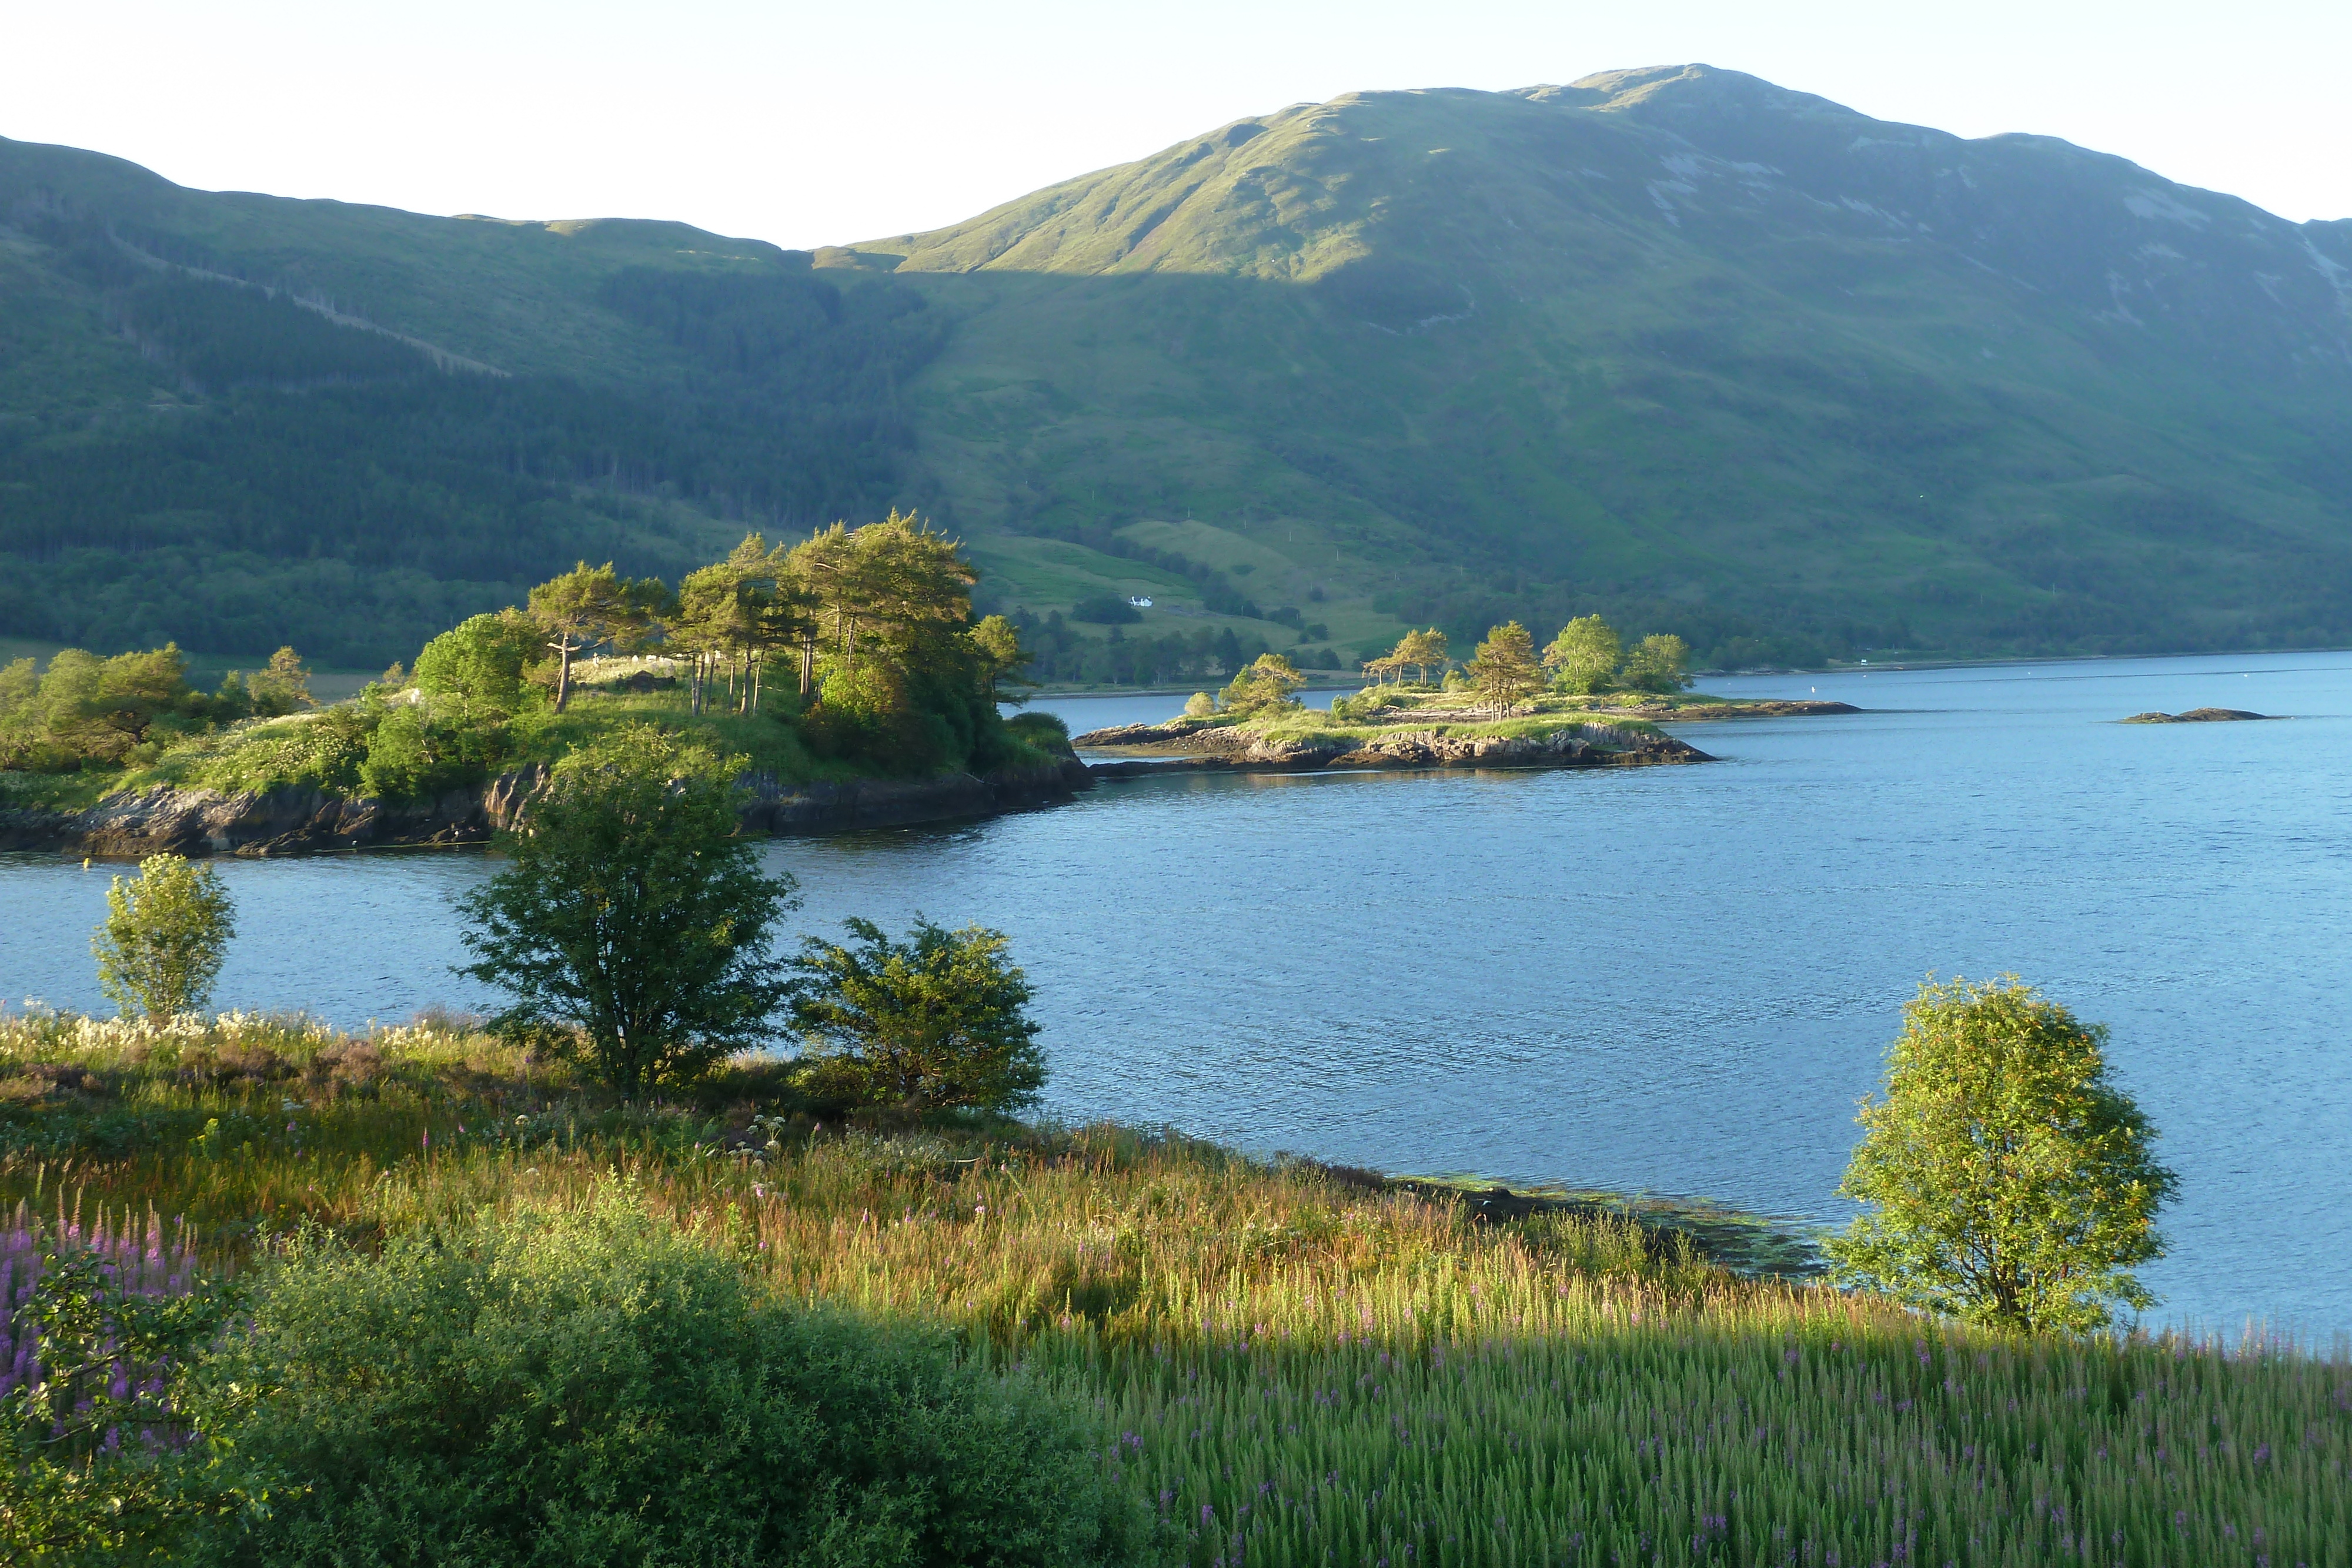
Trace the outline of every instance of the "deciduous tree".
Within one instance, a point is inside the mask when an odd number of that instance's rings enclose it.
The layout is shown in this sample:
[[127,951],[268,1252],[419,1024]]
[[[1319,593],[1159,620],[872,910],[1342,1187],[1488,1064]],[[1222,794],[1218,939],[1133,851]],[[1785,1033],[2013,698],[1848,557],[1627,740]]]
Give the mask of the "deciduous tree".
[[1039,684],[1024,673],[1033,661],[1030,653],[1021,643],[1018,629],[1002,613],[983,617],[967,634],[976,655],[986,697],[992,702],[1019,706],[1028,701],[1028,692]]
[[1626,654],[1623,670],[1625,683],[1635,689],[1662,693],[1679,691],[1690,684],[1685,672],[1689,658],[1688,645],[1678,636],[1671,634],[1650,634]]
[[2178,1181],[2153,1155],[2154,1131],[2134,1103],[2106,1079],[2105,1028],[2082,1024],[2065,1009],[2009,977],[1984,984],[1927,984],[1905,1010],[1903,1032],[1890,1050],[1882,1096],[1864,1100],[1859,1118],[1864,1131],[1839,1191],[1868,1207],[1829,1248],[1840,1279],[1961,1320],[2025,1330],[2089,1331],[2108,1323],[2114,1301],[2142,1310],[2156,1301],[2129,1270],[2163,1254],[2154,1218]]
[[1601,616],[1596,614],[1571,620],[1546,649],[1542,660],[1543,667],[1551,672],[1561,691],[1587,695],[1601,690],[1618,668],[1622,648],[1619,635]]
[[793,903],[792,879],[761,873],[756,844],[738,835],[735,781],[743,759],[724,758],[648,726],[630,725],[563,759],[516,830],[499,835],[509,865],[458,904],[469,923],[461,939],[478,959],[462,971],[509,993],[515,1000],[498,1017],[500,1029],[562,1047],[577,1040],[599,1078],[627,1094],[697,1076],[718,1060],[768,1039],[786,986],[772,977],[768,949],[772,925]]
[[171,852],[145,858],[136,879],[112,878],[107,895],[110,915],[92,936],[100,991],[128,1016],[140,1012],[156,1021],[205,1008],[236,930],[233,900],[214,869]]
[[511,716],[521,708],[526,694],[524,672],[535,660],[539,640],[536,628],[520,611],[511,610],[472,617],[428,643],[416,659],[414,680],[426,696],[449,699],[472,717]]

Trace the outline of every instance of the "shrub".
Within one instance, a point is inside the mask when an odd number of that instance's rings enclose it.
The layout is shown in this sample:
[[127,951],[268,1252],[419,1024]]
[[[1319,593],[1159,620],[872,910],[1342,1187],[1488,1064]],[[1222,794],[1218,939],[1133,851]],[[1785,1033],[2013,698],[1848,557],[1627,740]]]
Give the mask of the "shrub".
[[975,926],[951,932],[919,917],[908,942],[895,943],[870,921],[853,918],[845,925],[861,945],[853,948],[810,937],[790,966],[798,973],[792,1005],[793,1022],[822,1052],[814,1080],[821,1089],[836,1086],[849,1101],[915,1110],[966,1107],[1001,1111],[1032,1101],[1045,1078],[1025,1006],[1032,996],[1022,970],[1006,963],[1003,934]]
[[216,872],[170,852],[142,860],[138,879],[112,878],[108,893],[109,915],[92,936],[100,991],[128,1016],[139,1011],[152,1020],[200,1010],[207,1000],[235,931],[234,905]]
[[478,782],[499,765],[506,754],[507,728],[495,713],[439,712],[418,705],[397,704],[385,706],[369,737],[365,758],[358,768],[358,789],[366,796],[394,801],[426,799],[450,788]]
[[295,1245],[266,1279],[249,1328],[204,1370],[231,1466],[247,1490],[270,1492],[271,1514],[212,1530],[194,1561],[241,1564],[1080,1564],[1126,1560],[1136,1515],[1108,1500],[1075,1413],[1037,1389],[958,1359],[944,1334],[784,1309],[753,1296],[734,1262],[646,1213],[629,1190],[608,1184],[578,1210],[530,1209],[442,1232],[396,1235],[375,1258],[316,1239]]
[[358,789],[379,713],[339,705],[315,714],[268,724],[233,737],[218,754],[202,762],[187,782],[222,789],[262,791],[287,785],[310,785],[330,793],[344,794]]
[[1014,738],[1036,749],[1051,753],[1066,752],[1069,748],[1069,733],[1066,722],[1057,716],[1044,712],[1024,712],[1004,721],[1006,730]]

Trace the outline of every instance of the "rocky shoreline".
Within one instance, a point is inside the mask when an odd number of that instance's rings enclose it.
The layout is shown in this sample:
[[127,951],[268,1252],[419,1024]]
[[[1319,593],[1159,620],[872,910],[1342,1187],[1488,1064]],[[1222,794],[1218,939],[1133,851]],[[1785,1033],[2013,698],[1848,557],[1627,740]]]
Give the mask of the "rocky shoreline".
[[1290,771],[1340,768],[1574,768],[1641,766],[1715,760],[1708,755],[1670,736],[1601,723],[1575,723],[1536,735],[1449,736],[1433,729],[1399,727],[1367,739],[1316,736],[1270,737],[1228,726],[1125,726],[1090,731],[1073,738],[1074,747],[1174,750],[1180,747],[1188,754],[1092,763],[1096,778],[1123,779],[1181,770]]
[[[794,837],[983,817],[1063,802],[1101,781],[1188,770],[1263,772],[1348,768],[1626,767],[1713,760],[1706,753],[1655,731],[1600,722],[1571,723],[1528,736],[1451,736],[1433,728],[1398,727],[1368,739],[1325,737],[1270,737],[1223,726],[1129,726],[1082,734],[1075,743],[1161,754],[1087,763],[1069,755],[1036,768],[926,779],[786,784],[769,773],[748,774],[741,819],[746,831]],[[0,851],[56,851],[88,856],[131,859],[158,852],[257,856],[478,844],[517,821],[549,774],[536,764],[423,800],[401,803],[339,795],[310,785],[239,792],[165,787],[111,794],[80,811],[40,807],[0,808]]]
[[[307,785],[239,793],[167,788],[110,795],[81,812],[31,808],[0,809],[0,850],[59,850],[89,856],[134,857],[163,852],[260,856],[350,850],[475,844],[514,822],[548,776],[543,766],[502,773],[481,787],[449,790],[428,800],[402,804],[340,796]],[[798,836],[992,815],[1055,803],[1093,787],[1094,775],[1074,757],[1039,767],[920,779],[870,779],[786,785],[771,774],[749,774],[742,821],[747,831]]]

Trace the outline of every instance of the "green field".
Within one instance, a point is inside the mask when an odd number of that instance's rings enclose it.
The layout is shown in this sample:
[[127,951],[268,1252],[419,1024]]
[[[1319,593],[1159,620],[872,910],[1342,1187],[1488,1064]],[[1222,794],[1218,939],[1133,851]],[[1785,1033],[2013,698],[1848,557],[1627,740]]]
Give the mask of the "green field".
[[50,1017],[0,1023],[0,1216],[185,1232],[205,1263],[260,1279],[265,1244],[304,1224],[365,1247],[488,1214],[594,1204],[617,1177],[633,1203],[728,1260],[773,1299],[951,1328],[971,1357],[1071,1392],[1093,1431],[1102,1483],[1165,1521],[1164,1557],[1187,1563],[2343,1563],[2352,1533],[2352,1366],[2278,1345],[1999,1335],[1928,1321],[1872,1298],[1727,1272],[1671,1231],[1596,1214],[1480,1222],[1468,1203],[1302,1162],[1259,1163],[1170,1134],[982,1123],[918,1125],[811,1117],[773,1065],[739,1063],[695,1095],[625,1107],[453,1022],[426,1020],[356,1038],[298,1020],[233,1018],[161,1028]]

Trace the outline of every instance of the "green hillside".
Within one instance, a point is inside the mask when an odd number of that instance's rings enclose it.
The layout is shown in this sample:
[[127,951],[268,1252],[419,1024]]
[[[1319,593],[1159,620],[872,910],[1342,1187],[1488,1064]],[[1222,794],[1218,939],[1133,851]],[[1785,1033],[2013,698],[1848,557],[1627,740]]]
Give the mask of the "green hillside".
[[[116,159],[0,141],[0,638],[251,651],[290,638],[319,658],[373,664],[583,554],[667,574],[732,536],[915,506],[972,542],[984,608],[1027,612],[1064,674],[1115,633],[1130,676],[1186,676],[1236,637],[1356,653],[1417,622],[1472,632],[1509,613],[1538,624],[1599,608],[1633,631],[1677,630],[1715,662],[1816,658],[1874,647],[2042,652],[2352,643],[2352,223],[2296,225],[2100,154],[2031,135],[1968,141],[1867,117],[1737,74],[1696,67],[1606,74],[1569,87],[1363,94],[1286,109],[1020,199],[950,229],[801,254],[656,222],[521,224],[182,190]],[[1123,627],[1046,621],[1108,598],[1154,601]]]
[[1370,592],[1382,609],[1469,628],[1511,609],[1538,618],[1587,603],[1639,603],[1709,646],[1738,631],[1978,649],[2148,648],[2352,640],[2352,224],[2298,225],[2063,142],[2020,135],[1972,141],[1868,118],[1751,78],[1698,67],[1597,77],[1566,89],[1373,93],[1288,109],[1022,199],[952,229],[865,244],[850,255],[919,280],[965,319],[915,386],[925,463],[972,527],[1131,538],[1175,516],[1285,551],[1293,585]]
[[584,555],[670,576],[732,544],[748,526],[784,530],[876,512],[905,492],[911,434],[896,405],[896,382],[938,350],[945,328],[919,294],[886,280],[813,277],[806,255],[656,222],[519,224],[182,190],[121,162],[67,149],[0,145],[0,635],[113,649],[176,639],[195,650],[255,651],[289,640],[325,662],[379,665]]

